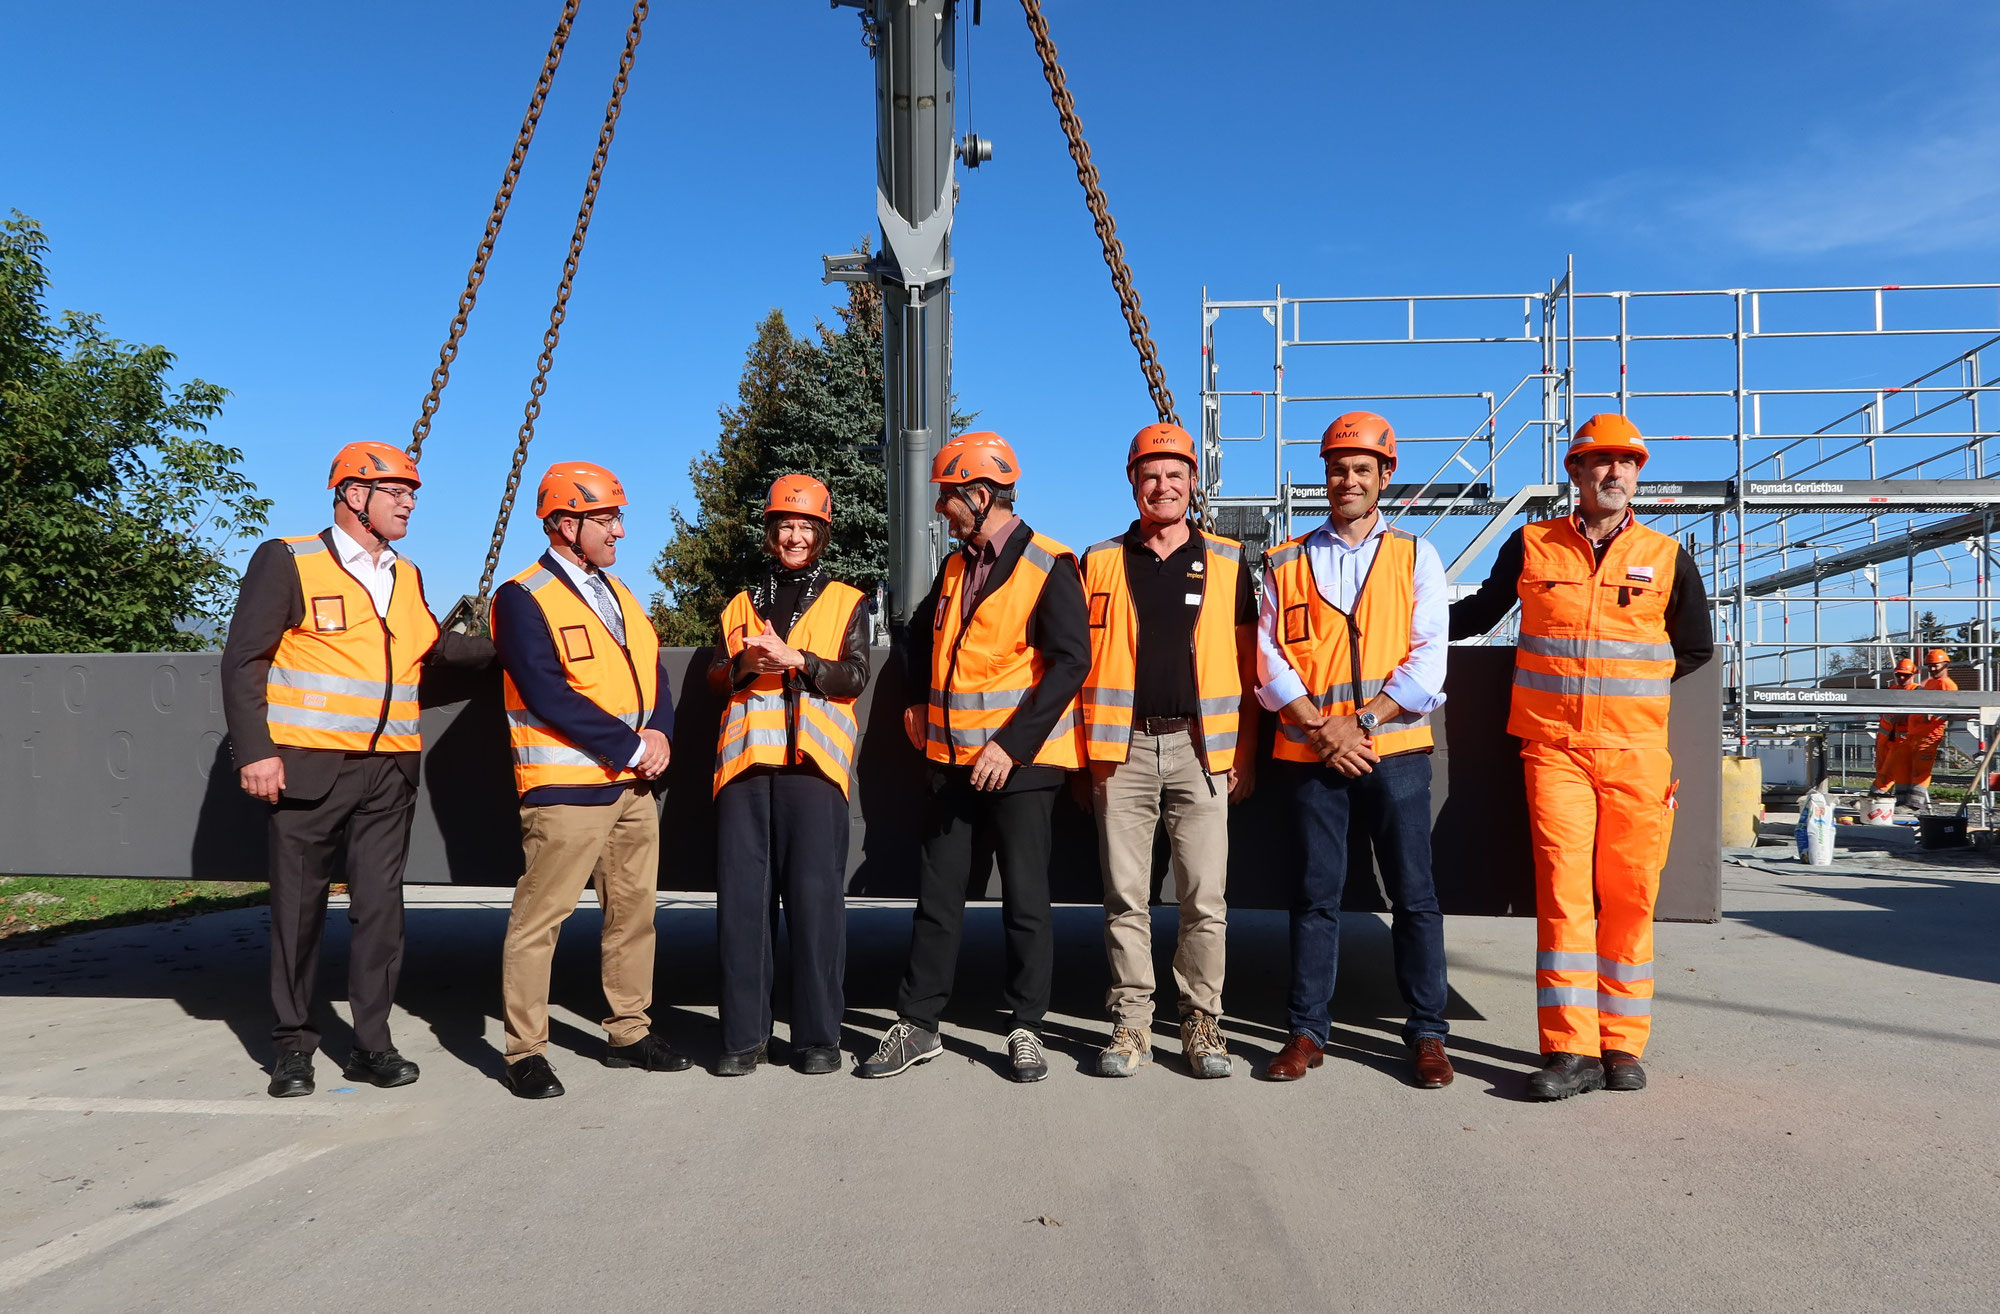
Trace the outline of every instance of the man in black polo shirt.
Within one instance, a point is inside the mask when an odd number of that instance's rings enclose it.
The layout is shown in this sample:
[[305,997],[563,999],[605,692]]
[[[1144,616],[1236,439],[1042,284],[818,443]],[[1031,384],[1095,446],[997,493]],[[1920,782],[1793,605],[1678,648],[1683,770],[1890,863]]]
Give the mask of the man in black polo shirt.
[[1179,426],[1155,423],[1138,432],[1128,452],[1127,468],[1139,517],[1124,535],[1089,548],[1083,562],[1093,665],[1081,697],[1091,768],[1091,800],[1099,830],[1111,982],[1106,1004],[1115,1028],[1095,1067],[1100,1076],[1129,1076],[1150,1061],[1154,995],[1149,909],[1155,831],[1164,812],[1181,915],[1173,973],[1178,991],[1183,1055],[1197,1077],[1228,1077],[1233,1067],[1219,1030],[1226,936],[1227,807],[1253,789],[1257,705],[1254,694],[1256,604],[1238,542],[1196,530],[1187,520],[1197,471],[1195,442]]

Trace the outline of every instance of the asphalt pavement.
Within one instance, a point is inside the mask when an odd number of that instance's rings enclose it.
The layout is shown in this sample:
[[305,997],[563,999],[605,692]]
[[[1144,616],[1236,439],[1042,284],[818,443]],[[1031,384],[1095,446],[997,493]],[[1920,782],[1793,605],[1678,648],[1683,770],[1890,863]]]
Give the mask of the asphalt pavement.
[[[1409,1085],[1383,920],[1348,918],[1334,1041],[1326,1066],[1291,1086],[1253,1077],[1285,1039],[1286,918],[1257,911],[1232,915],[1225,1032],[1238,1059],[1232,1080],[1196,1081],[1163,1031],[1155,1063],[1127,1081],[1091,1077],[1105,978],[1098,909],[1061,909],[1050,1080],[1018,1087],[1002,1075],[999,910],[974,911],[943,1057],[886,1082],[768,1068],[744,1079],[716,1079],[714,906],[704,897],[662,895],[656,1022],[703,1067],[664,1075],[601,1067],[594,906],[571,919],[557,960],[552,1058],[570,1093],[554,1102],[520,1102],[500,1085],[497,969],[506,892],[412,889],[396,1043],[424,1068],[417,1085],[387,1092],[345,1083],[345,914],[329,916],[327,1041],[312,1098],[268,1100],[262,909],[84,934],[0,955],[0,1307],[41,1311],[533,1308],[827,1310],[1417,1309],[1992,1310],[2000,1296],[2000,868],[1979,854],[1921,866],[1867,853],[1815,872],[1766,849],[1727,866],[1723,922],[1658,928],[1659,996],[1648,1090],[1539,1105],[1522,1099],[1535,1048],[1531,921],[1449,918],[1455,1085],[1432,1093]],[[908,905],[852,905],[847,1049],[865,1052],[888,1021],[909,929]],[[1163,982],[1175,917],[1154,918]]]

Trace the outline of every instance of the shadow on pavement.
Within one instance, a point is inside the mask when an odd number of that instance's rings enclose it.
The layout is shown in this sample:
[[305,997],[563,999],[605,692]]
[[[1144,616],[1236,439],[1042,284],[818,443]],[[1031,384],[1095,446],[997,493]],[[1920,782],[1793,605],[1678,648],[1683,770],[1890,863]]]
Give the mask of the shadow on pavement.
[[1850,956],[1891,965],[1990,983],[2000,983],[2000,956],[1993,947],[2000,936],[2000,879],[1848,870],[1841,873],[1868,884],[1791,887],[1811,897],[1811,907],[1734,912],[1731,919],[1765,931]]
[[[0,997],[159,998],[172,1000],[190,1017],[224,1024],[260,1064],[270,1057],[267,993],[267,911],[259,907],[167,924],[116,929],[0,955]],[[499,958],[508,915],[506,907],[437,907],[414,902],[406,914],[407,951],[397,1004],[429,1029],[445,1052],[497,1081],[504,1067],[493,1022],[500,1015]],[[715,1017],[718,970],[712,904],[661,908],[653,1012],[656,1028],[705,1067],[720,1053]],[[1344,916],[1341,978],[1333,1009],[1339,1055],[1407,1081],[1400,1034],[1403,1007],[1393,984],[1388,928],[1373,915]],[[1285,1043],[1289,956],[1287,919],[1284,913],[1231,911],[1225,1028],[1240,1059],[1259,1067]],[[1086,1068],[1110,1035],[1102,1008],[1108,982],[1100,908],[1066,905],[1056,909],[1056,984],[1044,1040],[1048,1050]],[[866,1055],[892,1020],[912,923],[910,907],[850,907],[844,1050]],[[977,903],[968,909],[957,987],[945,1017],[947,1050],[1001,1067],[1009,1018],[1001,1006],[1004,966],[1000,908]],[[585,906],[566,922],[555,954],[550,1001],[576,1018],[597,1019],[605,1009],[597,973],[601,914]],[[1171,966],[1177,917],[1171,908],[1155,909],[1156,1038],[1176,1048],[1178,1021]],[[329,915],[322,957],[322,990],[335,1001],[346,999],[348,925],[338,909]],[[551,1051],[597,1061],[603,1052],[603,1034],[555,1015],[551,1020]],[[317,1012],[329,1058],[345,1059],[353,1033],[324,1003]],[[776,1018],[788,1018],[786,946],[780,941]],[[1454,991],[1447,1017],[1470,1020],[1481,1016]],[[1532,1063],[1532,1056],[1495,1050],[1491,1057]],[[1487,1048],[1454,1040],[1454,1050],[1469,1056]],[[1186,1072],[1178,1056],[1160,1051],[1165,1066]],[[789,1058],[781,1043],[774,1061]]]

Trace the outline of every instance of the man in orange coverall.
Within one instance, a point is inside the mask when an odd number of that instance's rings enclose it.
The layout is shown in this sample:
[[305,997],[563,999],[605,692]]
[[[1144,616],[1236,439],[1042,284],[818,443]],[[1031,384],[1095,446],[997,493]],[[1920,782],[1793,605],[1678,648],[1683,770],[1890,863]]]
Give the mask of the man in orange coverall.
[[[1949,722],[1943,717],[1913,712],[1908,718],[1902,769],[1898,777],[1899,800],[1919,810],[1929,807],[1928,789],[1936,758],[1943,745]],[[1934,648],[1926,652],[1925,663],[1927,677],[1918,687],[1924,690],[1956,691],[1958,687],[1949,675],[1949,655],[1944,649]]]
[[1599,414],[1577,429],[1564,464],[1578,491],[1576,514],[1527,525],[1506,542],[1481,590],[1451,607],[1453,639],[1489,631],[1519,601],[1522,613],[1508,731],[1521,738],[1537,888],[1537,1001],[1543,1066],[1527,1082],[1530,1098],[1551,1100],[1598,1089],[1640,1091],[1647,1081],[1639,1061],[1649,1037],[1654,983],[1652,918],[1676,804],[1667,729],[1672,680],[1706,663],[1713,654],[1708,603],[1699,570],[1674,538],[1638,524],[1629,509],[1648,450],[1638,430],[1621,414]]
[[[1879,718],[1876,745],[1877,770],[1870,792],[1875,795],[1887,795],[1895,791],[1904,769],[1908,738],[1908,716],[1885,714]],[[1916,667],[1913,659],[1903,658],[1898,660],[1888,686],[1892,689],[1907,690],[1914,686]]]

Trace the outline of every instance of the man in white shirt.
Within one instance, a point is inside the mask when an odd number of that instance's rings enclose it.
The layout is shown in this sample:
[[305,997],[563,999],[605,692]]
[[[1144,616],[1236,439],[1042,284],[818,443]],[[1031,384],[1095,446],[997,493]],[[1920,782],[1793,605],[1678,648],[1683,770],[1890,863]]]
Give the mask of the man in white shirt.
[[1303,858],[1292,910],[1291,1039],[1265,1069],[1269,1080],[1298,1080],[1320,1064],[1330,1037],[1330,1004],[1338,969],[1339,911],[1347,873],[1347,840],[1351,816],[1366,824],[1393,909],[1392,937],[1398,986],[1410,1011],[1404,1030],[1419,1086],[1438,1089],[1454,1076],[1444,1047],[1447,988],[1441,920],[1430,868],[1431,712],[1442,704],[1449,622],[1446,577],[1431,545],[1388,526],[1376,505],[1395,466],[1395,436],[1385,418],[1353,411],[1329,425],[1321,442],[1331,514],[1325,525],[1268,551],[1259,624],[1259,703],[1280,716],[1274,750],[1281,787],[1289,787]]

